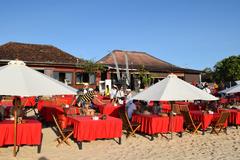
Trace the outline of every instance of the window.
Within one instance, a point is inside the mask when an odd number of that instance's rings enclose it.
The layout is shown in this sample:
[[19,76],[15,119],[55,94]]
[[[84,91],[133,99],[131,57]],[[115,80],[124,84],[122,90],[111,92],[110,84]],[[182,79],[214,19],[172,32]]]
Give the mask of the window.
[[101,73],[101,80],[104,81],[107,79],[107,73],[108,72],[104,71],[102,72]]
[[72,82],[72,73],[68,73],[70,72],[66,73],[65,74],[65,81],[68,83],[66,84],[71,84]]
[[60,81],[64,83],[71,84],[72,82],[72,73],[70,72],[53,72],[53,78]]
[[95,84],[96,80],[96,75],[94,73],[90,73],[89,76],[89,84]]
[[96,82],[96,77],[95,73],[91,73],[81,72],[77,72],[76,75],[76,84],[87,83],[91,84],[95,84]]

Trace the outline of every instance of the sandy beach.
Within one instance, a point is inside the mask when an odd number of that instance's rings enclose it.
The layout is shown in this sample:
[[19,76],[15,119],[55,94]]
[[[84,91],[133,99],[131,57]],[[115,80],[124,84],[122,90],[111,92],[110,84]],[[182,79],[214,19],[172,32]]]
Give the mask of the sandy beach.
[[223,160],[235,160],[240,159],[240,130],[233,127],[228,127],[228,135],[222,133],[218,136],[214,134],[210,134],[209,131],[203,136],[200,134],[196,135],[192,135],[186,132],[183,133],[183,137],[181,138],[176,135],[173,136],[173,140],[169,141],[160,136],[151,141],[147,138],[140,135],[126,139],[124,134],[122,137],[122,145],[118,145],[114,140],[100,140],[83,143],[83,150],[79,150],[77,144],[72,141],[72,146],[70,147],[64,144],[57,148],[54,140],[56,136],[51,127],[42,129],[43,134],[42,149],[41,153],[37,155],[37,147],[25,146],[21,147],[16,157],[13,157],[12,152],[13,147],[4,147],[0,148],[0,159],[3,160],[79,160],[90,159],[94,160],[105,159],[114,160],[123,159],[127,160],[138,159],[149,159],[180,160],[186,159]]

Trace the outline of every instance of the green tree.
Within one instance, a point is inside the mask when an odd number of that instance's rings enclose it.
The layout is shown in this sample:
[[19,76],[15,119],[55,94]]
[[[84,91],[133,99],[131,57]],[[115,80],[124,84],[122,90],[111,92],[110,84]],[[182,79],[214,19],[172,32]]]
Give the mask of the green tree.
[[240,79],[240,55],[236,56],[231,56],[222,60],[222,61],[216,63],[216,65],[214,67],[214,78],[218,83],[223,82],[223,83],[231,81],[235,81]]
[[139,72],[138,78],[140,78],[141,79],[144,86],[144,87],[148,87],[150,85],[151,81],[151,76],[149,72],[145,69],[144,65],[140,66],[138,69],[138,74]]
[[99,64],[97,63],[93,60],[85,60],[85,61],[84,63],[79,65],[78,63],[78,67],[83,68],[83,70],[87,73],[96,73],[98,71],[103,71],[107,68],[102,64]]

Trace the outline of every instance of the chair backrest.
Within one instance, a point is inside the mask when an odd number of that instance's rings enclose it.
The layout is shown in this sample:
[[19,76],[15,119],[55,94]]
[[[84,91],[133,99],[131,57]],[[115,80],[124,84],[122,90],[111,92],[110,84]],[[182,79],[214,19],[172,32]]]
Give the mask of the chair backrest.
[[179,104],[173,104],[172,108],[173,109],[171,110],[177,114],[181,114],[179,106]]
[[220,116],[216,124],[217,125],[224,125],[225,124],[227,120],[230,115],[230,112],[225,112],[227,111],[223,112],[225,111],[221,112]]
[[182,115],[183,115],[185,124],[190,125],[188,124],[193,125],[194,125],[194,122],[191,115],[189,111],[181,111]]
[[186,104],[184,105],[179,105],[180,112],[185,111],[189,111],[188,105]]
[[122,109],[120,109],[119,112],[119,116],[122,120],[123,124],[123,129],[128,130],[129,129],[133,130],[129,119],[127,114],[126,111],[125,111]]
[[62,133],[63,135],[62,130],[59,123],[57,118],[56,118],[54,114],[52,114],[52,117],[56,126],[57,126],[57,128],[61,135]]

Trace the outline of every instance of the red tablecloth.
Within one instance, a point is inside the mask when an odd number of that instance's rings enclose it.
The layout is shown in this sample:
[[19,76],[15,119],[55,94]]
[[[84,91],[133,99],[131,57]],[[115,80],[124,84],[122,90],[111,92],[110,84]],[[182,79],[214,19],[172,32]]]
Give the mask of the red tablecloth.
[[22,99],[21,97],[21,102],[23,106],[29,106],[27,107],[31,106],[30,107],[35,105],[36,101],[35,103],[35,97],[23,97]]
[[68,120],[71,121],[74,127],[74,132],[73,136],[78,140],[76,141],[82,141],[86,140],[89,141],[94,140],[100,138],[120,138],[122,134],[122,122],[120,119],[108,116],[106,120],[100,120],[102,119],[96,120],[91,120],[93,119],[89,116],[83,116],[85,117],[76,116],[74,117],[69,115]]
[[230,113],[230,115],[228,119],[228,123],[236,125],[240,125],[240,110],[234,109],[219,109],[220,112],[225,111],[229,111]]
[[53,122],[52,115],[52,114],[56,115],[63,114],[64,112],[63,108],[59,106],[51,105],[53,106],[45,106],[41,107],[41,110],[39,110],[40,114],[45,120],[47,122]]
[[210,114],[206,113],[203,113],[202,111],[190,111],[191,117],[192,115],[193,120],[201,121],[202,123],[202,129],[206,130],[204,129],[208,128],[212,121],[218,119],[220,115],[219,113]]
[[157,115],[149,115],[137,114],[133,114],[132,119],[133,122],[137,122],[141,124],[141,126],[139,130],[141,132],[149,134],[164,133],[170,132],[172,130],[172,132],[182,132],[183,130],[183,117],[181,116],[173,116],[172,121],[172,128],[171,130],[170,122],[170,118],[168,117],[161,117]]
[[228,98],[220,98],[220,100],[219,100],[221,104],[226,104],[230,101],[229,100]]
[[[59,115],[64,116],[64,113],[69,114],[79,114],[80,112],[79,108],[71,106],[70,107],[65,109],[65,113],[63,107],[54,105],[51,106],[45,106],[41,107],[41,111],[40,109],[39,111],[41,115],[45,120],[47,122],[53,122],[52,115],[53,114],[59,116]],[[65,123],[67,123],[66,121]]]
[[[28,145],[40,145],[41,143],[41,132],[42,126],[40,122],[36,120],[26,120],[26,123],[18,124],[17,127],[17,145],[25,144]],[[3,120],[5,121],[0,121],[0,146],[7,145],[13,145],[14,143],[14,121],[8,120]]]
[[110,115],[110,116],[118,118],[119,116],[119,109],[120,109],[123,107],[118,105],[117,106],[113,106],[113,104],[111,103],[109,103],[105,105],[97,105],[97,107],[98,107],[101,114],[103,114]]
[[8,100],[3,99],[0,103],[2,106],[13,106],[12,99],[6,99]]
[[47,100],[40,99],[38,102],[38,107],[37,105],[38,110],[42,110],[40,109],[44,106],[57,106],[62,107],[67,104],[67,105],[71,105],[72,102],[74,98],[73,96],[66,96],[62,97],[63,96],[59,97],[55,97],[51,99]]
[[[21,97],[21,104],[24,106],[34,106],[35,104],[35,97]],[[7,99],[3,99],[1,102],[1,105],[6,106],[13,106],[13,97],[10,97],[12,98],[5,100]]]

